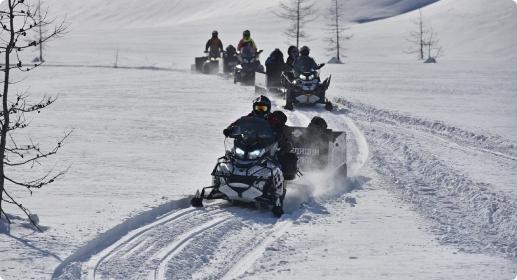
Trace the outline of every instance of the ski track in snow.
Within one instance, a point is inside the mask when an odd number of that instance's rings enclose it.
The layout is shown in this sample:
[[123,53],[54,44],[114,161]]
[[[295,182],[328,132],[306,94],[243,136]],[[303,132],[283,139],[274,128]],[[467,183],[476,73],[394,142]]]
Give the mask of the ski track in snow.
[[235,263],[231,269],[226,273],[222,279],[225,280],[237,279],[247,271],[262,255],[268,246],[274,242],[279,236],[283,235],[292,224],[290,221],[281,221],[276,224],[272,230],[272,234],[267,237],[257,246],[249,252],[245,256]]
[[489,253],[517,259],[517,243],[515,239],[517,235],[517,205],[513,197],[507,192],[500,191],[489,183],[476,181],[457,169],[450,161],[442,159],[443,154],[455,150],[465,153],[464,157],[481,153],[483,157],[476,159],[481,163],[490,160],[501,162],[508,169],[515,170],[515,145],[500,136],[487,135],[471,132],[442,123],[429,121],[395,112],[391,112],[360,103],[345,102],[341,101],[349,111],[348,114],[354,117],[364,132],[371,145],[372,155],[371,161],[376,171],[397,187],[395,191],[405,200],[411,203],[418,212],[434,222],[434,228],[441,242],[458,246],[461,250],[477,253]]
[[492,135],[488,133],[476,133],[438,121],[433,121],[397,112],[376,108],[366,104],[355,102],[347,102],[343,99],[338,99],[337,101],[346,105],[348,109],[352,110],[356,114],[369,121],[373,121],[393,125],[401,126],[426,132],[432,135],[440,137],[446,142],[452,142],[469,149],[491,154],[497,156],[512,160],[517,162],[517,144],[510,140],[497,135]]

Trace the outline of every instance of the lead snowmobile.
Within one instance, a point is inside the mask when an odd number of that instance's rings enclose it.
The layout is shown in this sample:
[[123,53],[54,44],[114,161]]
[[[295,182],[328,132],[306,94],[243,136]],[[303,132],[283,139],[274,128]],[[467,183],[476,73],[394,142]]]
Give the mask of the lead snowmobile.
[[[191,202],[193,207],[203,207],[202,199],[224,199],[230,201],[242,201],[269,205],[274,215],[279,218],[283,213],[283,205],[286,192],[287,179],[296,179],[292,174],[284,174],[276,154],[278,149],[270,124],[264,119],[251,116],[241,118],[234,126],[228,137],[233,139],[233,146],[229,147],[225,155],[219,159],[211,174],[213,185],[197,191]],[[298,165],[302,171],[315,169],[332,168],[342,176],[346,177],[346,134],[342,132],[336,132],[328,129],[325,120],[316,116],[308,127],[286,127],[285,132],[292,143],[292,152],[296,153],[299,158]]]
[[[283,201],[286,192],[285,181],[280,165],[276,157],[276,153],[278,149],[278,144],[275,140],[271,125],[261,117],[247,116],[238,120],[229,133],[229,138],[234,139],[233,146],[228,149],[225,156],[219,158],[215,167],[212,172],[213,180],[213,186],[207,187],[197,192],[191,202],[194,207],[202,207],[202,199],[224,199],[232,201],[256,202],[271,205],[273,214],[278,217],[283,214]],[[207,194],[205,193],[208,188],[212,190]]]

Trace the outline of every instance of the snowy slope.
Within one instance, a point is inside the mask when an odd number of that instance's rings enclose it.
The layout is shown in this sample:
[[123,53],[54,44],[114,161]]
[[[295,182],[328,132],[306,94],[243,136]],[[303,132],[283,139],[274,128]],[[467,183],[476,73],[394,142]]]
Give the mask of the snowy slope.
[[[132,50],[133,46],[152,41],[165,48],[155,60],[164,60],[166,54],[174,55],[178,49],[185,54],[185,60],[175,61],[185,67],[191,56],[199,53],[199,47],[194,49],[192,43],[200,44],[206,40],[212,29],[218,29],[225,44],[236,44],[243,29],[248,28],[260,47],[265,49],[267,53],[275,47],[286,49],[282,31],[288,25],[272,13],[277,7],[278,1],[226,1],[222,3],[215,1],[198,0],[187,3],[183,1],[157,1],[141,3],[141,1],[72,1],[50,0],[46,4],[53,7],[53,14],[60,16],[66,15],[71,24],[71,30],[94,30],[94,34],[75,39],[73,31],[65,42],[73,40],[74,44],[67,49],[55,48],[60,55],[54,59],[58,60],[72,50],[81,49],[85,47],[103,47],[97,52],[101,57],[105,54],[112,58],[114,49],[119,48],[125,52],[130,52],[131,56],[142,57],[142,54]],[[417,16],[416,12],[405,13],[399,16],[395,15],[423,6],[422,10],[425,22],[437,33],[443,50],[445,60],[472,59],[495,60],[515,60],[517,56],[513,47],[517,44],[516,25],[517,8],[513,0],[481,0],[403,1],[347,1],[344,5],[344,17],[353,22],[360,18],[395,17],[366,24],[351,24],[350,34],[354,36],[347,44],[347,54],[351,60],[360,59],[404,58],[410,60],[412,55],[403,54],[409,47],[407,40],[409,32],[414,31],[413,22]],[[324,50],[325,44],[323,40],[326,35],[322,30],[326,22],[327,7],[323,4],[318,9],[319,19],[307,26],[312,32],[310,41],[301,43],[309,43],[313,48],[316,57],[329,57]],[[153,51],[145,55],[152,57],[157,53]],[[177,37],[177,32],[184,37]]]
[[[439,45],[443,47],[443,61],[456,60],[470,60],[474,61],[485,60],[497,60],[501,61],[516,60],[517,56],[514,47],[517,43],[517,23],[515,19],[517,15],[517,6],[513,0],[442,0],[426,7],[421,10],[423,15],[424,25],[433,29],[438,35]],[[403,15],[380,21],[353,27],[351,33],[355,34],[354,39],[350,41],[350,59],[379,59],[397,57],[408,57],[404,52],[410,48],[410,44],[407,42],[408,34],[416,29],[414,22],[418,17],[418,12],[414,11]]]
[[[510,0],[373,1],[347,1],[346,17],[352,22],[394,16],[388,19],[351,25],[354,38],[349,42],[346,65],[325,67],[323,75],[334,74],[329,96],[343,99],[336,114],[310,108],[287,113],[292,125],[306,125],[314,114],[324,116],[332,128],[348,131],[351,180],[328,186],[317,177],[304,184],[291,186],[288,193],[288,214],[278,222],[270,218],[269,212],[220,204],[198,211],[187,207],[185,198],[198,188],[210,183],[209,174],[217,157],[224,152],[221,128],[249,110],[254,89],[236,86],[223,78],[191,74],[188,70],[194,56],[199,55],[212,29],[219,30],[224,43],[236,44],[243,29],[249,28],[258,44],[267,54],[275,47],[287,48],[282,32],[285,24],[270,12],[279,1],[164,1],[46,0],[54,15],[68,15],[70,34],[48,45],[48,67],[40,68],[15,88],[37,95],[59,95],[59,102],[32,122],[35,139],[60,135],[65,128],[74,128],[74,134],[57,160],[73,166],[65,178],[31,196],[21,191],[24,203],[38,214],[45,233],[34,233],[22,219],[16,219],[9,235],[0,235],[0,276],[6,279],[92,278],[165,278],[332,279],[417,279],[512,279],[517,273],[515,237],[517,153],[517,90],[515,60],[517,5]],[[425,4],[422,12],[440,36],[446,54],[438,65],[422,65],[401,51],[407,47],[406,37],[416,12],[404,13]],[[328,59],[320,31],[326,19],[322,16],[309,27],[314,35],[309,43],[318,62]],[[115,51],[119,49],[119,65],[136,67],[117,70],[100,66],[113,65]]]

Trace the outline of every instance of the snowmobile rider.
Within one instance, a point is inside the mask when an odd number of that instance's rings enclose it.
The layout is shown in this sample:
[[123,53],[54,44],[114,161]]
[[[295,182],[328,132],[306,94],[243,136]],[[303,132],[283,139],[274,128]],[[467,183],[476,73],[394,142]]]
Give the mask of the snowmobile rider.
[[[294,80],[295,76],[294,72],[292,71],[296,60],[299,56],[299,51],[297,47],[293,45],[290,45],[287,51],[288,56],[286,62],[286,67],[285,65],[286,70],[284,71],[285,77],[289,80]],[[287,82],[284,77],[282,77],[281,82],[282,86],[286,87]]]
[[[265,96],[261,95],[253,101],[252,110],[247,116],[252,116],[262,118],[266,120],[270,123],[275,133],[276,129],[274,128],[278,125],[276,120],[271,112],[271,102],[269,98]],[[223,130],[223,134],[227,137],[229,136],[232,128],[233,128],[237,121],[229,126]],[[287,117],[284,118],[287,120]]]
[[[279,161],[282,166],[282,170],[284,174],[284,178],[287,180],[291,180],[295,178],[297,171],[297,156],[295,153],[291,153],[292,145],[288,139],[285,132],[287,117],[282,111],[275,111],[271,113],[271,101],[265,96],[261,95],[253,101],[252,111],[246,116],[253,116],[263,118],[269,122],[273,130],[274,136],[278,144],[279,150],[276,155]],[[227,137],[229,136],[233,128],[238,121],[238,120],[223,130],[223,134]]]
[[237,47],[237,51],[240,52],[243,48],[247,46],[251,46],[256,54],[257,50],[257,48],[255,43],[253,39],[251,37],[250,32],[249,30],[245,30],[243,33],[243,37],[239,42]]
[[297,47],[293,45],[291,45],[288,49],[287,51],[288,57],[286,61],[287,65],[291,66],[292,68],[294,65],[294,63],[299,56],[299,51]]
[[277,47],[270,55],[265,62],[267,78],[267,87],[277,87],[281,86],[281,78],[282,72],[287,70],[287,67],[284,61],[283,54]]
[[211,57],[220,57],[220,53],[224,51],[223,45],[222,41],[218,38],[218,31],[214,30],[212,33],[212,37],[208,40],[205,46],[205,53],[209,53],[210,58]]
[[294,63],[294,64],[293,68],[298,72],[307,72],[312,70],[316,70],[320,68],[313,58],[309,56],[310,51],[309,47],[305,46],[303,46],[300,50],[300,57],[298,57]]

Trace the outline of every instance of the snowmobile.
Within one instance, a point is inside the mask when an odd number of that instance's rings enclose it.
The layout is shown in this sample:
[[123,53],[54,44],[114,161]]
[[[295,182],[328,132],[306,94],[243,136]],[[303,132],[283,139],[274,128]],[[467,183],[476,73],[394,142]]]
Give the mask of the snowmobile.
[[[191,200],[191,205],[195,207],[203,207],[203,200],[222,199],[230,201],[240,201],[270,206],[274,216],[279,217],[283,214],[283,204],[286,193],[287,179],[296,179],[292,174],[284,173],[277,157],[278,144],[275,140],[271,126],[267,121],[261,118],[247,116],[240,119],[232,128],[229,137],[234,139],[233,146],[227,149],[225,156],[219,158],[212,172],[212,186],[199,189]],[[312,168],[316,165],[321,168],[326,167],[331,167],[346,175],[346,134],[342,132],[335,132],[326,128],[325,120],[318,118],[324,121],[308,127],[287,127],[287,133],[293,145],[292,152],[296,153],[301,160],[300,168]],[[299,168],[294,168],[295,172],[301,174]],[[319,136],[314,134],[319,132]]]
[[219,71],[219,63],[220,57],[219,53],[215,52],[211,52],[206,56],[200,57],[196,57],[195,60],[195,70],[198,72],[205,74],[217,74]]
[[330,111],[334,108],[332,104],[325,96],[326,91],[330,85],[331,75],[322,82],[320,79],[319,70],[326,64],[321,64],[315,69],[309,69],[302,67],[302,69],[295,69],[291,72],[284,72],[282,81],[285,87],[286,109],[291,110],[293,109],[293,105],[298,104],[302,104],[311,105],[320,103],[325,105],[325,109]]
[[240,82],[242,84],[249,85],[253,85],[255,81],[255,72],[264,72],[264,67],[260,63],[259,56],[262,50],[257,52],[251,47],[246,47],[242,49],[242,50],[239,56],[240,65],[239,63],[235,68],[234,73],[234,83]]
[[223,73],[228,74],[233,74],[235,70],[235,67],[239,64],[239,60],[238,55],[235,48],[231,45],[229,45],[225,50],[225,52],[223,52]]
[[284,96],[286,91],[285,87],[282,86],[282,83],[278,84],[279,83],[272,83],[272,81],[267,74],[268,73],[256,72],[255,75],[255,93],[258,94],[267,95],[270,93],[275,94],[280,96]]
[[264,94],[273,93],[281,96],[285,95],[285,89],[282,82],[283,77],[282,75],[287,66],[285,64],[279,65],[278,64],[267,67],[265,74],[260,72],[255,73],[255,92],[258,94]]

